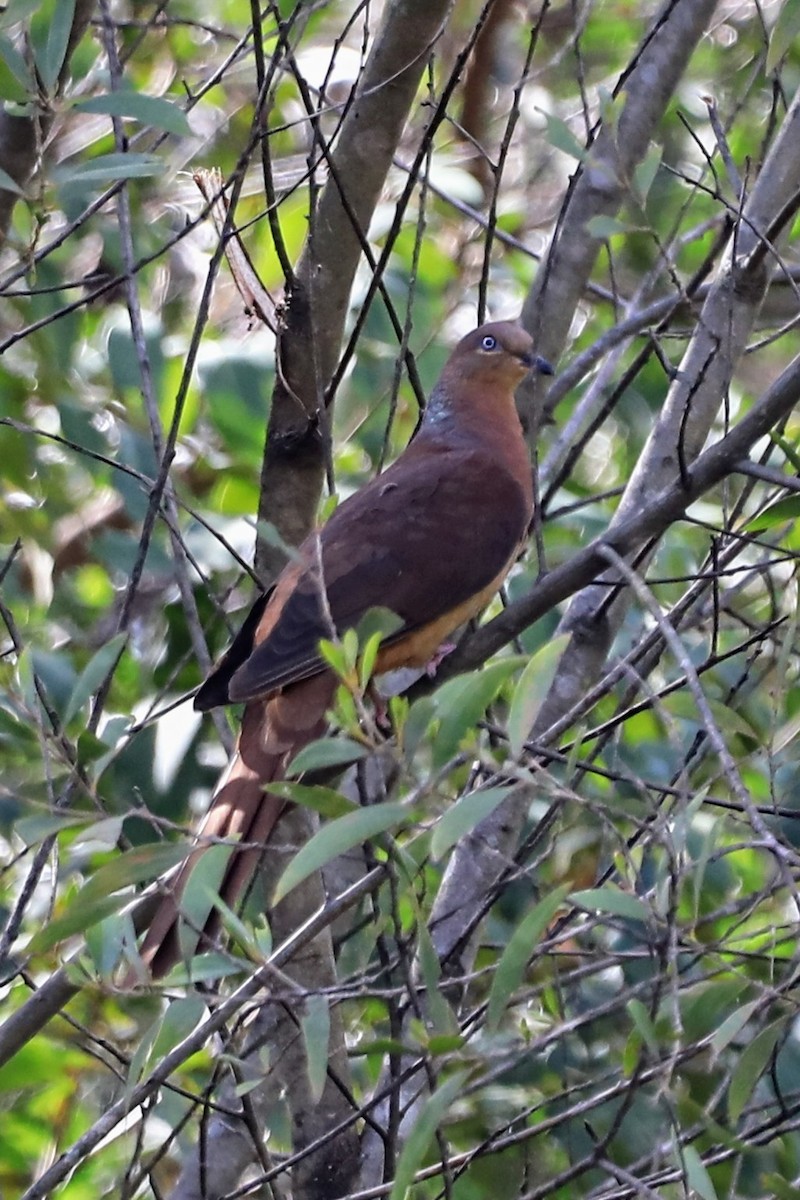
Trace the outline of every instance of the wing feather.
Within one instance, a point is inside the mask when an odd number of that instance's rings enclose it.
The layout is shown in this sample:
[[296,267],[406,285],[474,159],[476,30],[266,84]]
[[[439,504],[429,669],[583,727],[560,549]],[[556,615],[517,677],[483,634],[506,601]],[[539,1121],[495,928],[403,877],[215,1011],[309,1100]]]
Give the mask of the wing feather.
[[[390,608],[404,623],[384,644],[389,644],[451,611],[487,586],[511,560],[525,534],[531,514],[523,487],[491,458],[476,451],[442,450],[433,465],[429,455],[409,463],[407,454],[401,471],[388,470],[339,506],[319,534],[306,541],[300,551],[309,564],[284,599],[278,582],[273,603],[283,602],[277,614],[267,604],[262,622],[269,627],[263,642],[257,632],[252,653],[224,679],[230,701],[248,701],[318,672],[324,665],[317,648],[321,638],[331,637],[331,619],[338,635],[355,626],[372,607]],[[318,575],[312,566],[317,556],[316,536],[319,540],[328,612],[322,604]],[[479,482],[484,503],[478,507],[464,491],[464,481]]]

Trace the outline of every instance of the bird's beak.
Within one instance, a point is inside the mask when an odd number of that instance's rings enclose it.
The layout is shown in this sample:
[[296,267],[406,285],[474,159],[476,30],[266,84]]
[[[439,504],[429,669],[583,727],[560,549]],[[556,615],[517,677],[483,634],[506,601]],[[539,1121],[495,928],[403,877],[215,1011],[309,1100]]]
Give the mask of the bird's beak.
[[545,375],[553,375],[554,371],[552,365],[543,357],[533,354],[527,354],[521,357],[523,362],[529,369],[535,370],[537,373]]

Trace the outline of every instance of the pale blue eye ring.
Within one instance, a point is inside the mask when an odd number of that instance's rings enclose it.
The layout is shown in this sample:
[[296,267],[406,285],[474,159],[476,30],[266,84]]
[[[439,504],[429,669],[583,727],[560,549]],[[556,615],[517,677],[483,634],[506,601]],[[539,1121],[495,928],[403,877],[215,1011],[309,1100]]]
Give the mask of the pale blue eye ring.
[[482,349],[486,351],[491,351],[496,349],[497,344],[496,339],[491,335],[487,335],[483,337],[481,344]]

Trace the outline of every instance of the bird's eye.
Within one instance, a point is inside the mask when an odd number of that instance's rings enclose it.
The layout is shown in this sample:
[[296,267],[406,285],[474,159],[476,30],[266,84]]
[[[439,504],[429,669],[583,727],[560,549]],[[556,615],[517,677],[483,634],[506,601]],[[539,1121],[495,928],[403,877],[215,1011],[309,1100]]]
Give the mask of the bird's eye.
[[494,336],[490,335],[487,335],[482,338],[481,347],[484,351],[491,351],[495,350],[497,346],[497,342]]

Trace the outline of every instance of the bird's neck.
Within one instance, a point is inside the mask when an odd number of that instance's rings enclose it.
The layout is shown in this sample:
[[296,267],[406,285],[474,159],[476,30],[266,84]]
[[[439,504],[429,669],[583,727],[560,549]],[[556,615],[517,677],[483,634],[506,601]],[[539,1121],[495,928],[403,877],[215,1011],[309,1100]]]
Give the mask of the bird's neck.
[[471,382],[458,381],[451,383],[446,379],[440,379],[430,394],[420,431],[431,437],[460,440],[464,437],[474,439],[477,434],[482,441],[490,439],[495,431],[503,441],[524,439],[512,391],[493,388],[491,392]]
[[471,450],[480,448],[497,464],[502,464],[528,488],[531,477],[530,456],[518,415],[513,392],[510,388],[502,391],[495,386],[489,389],[474,381],[450,381],[446,377],[439,380],[430,395],[416,440],[437,444],[448,449],[462,446]]

